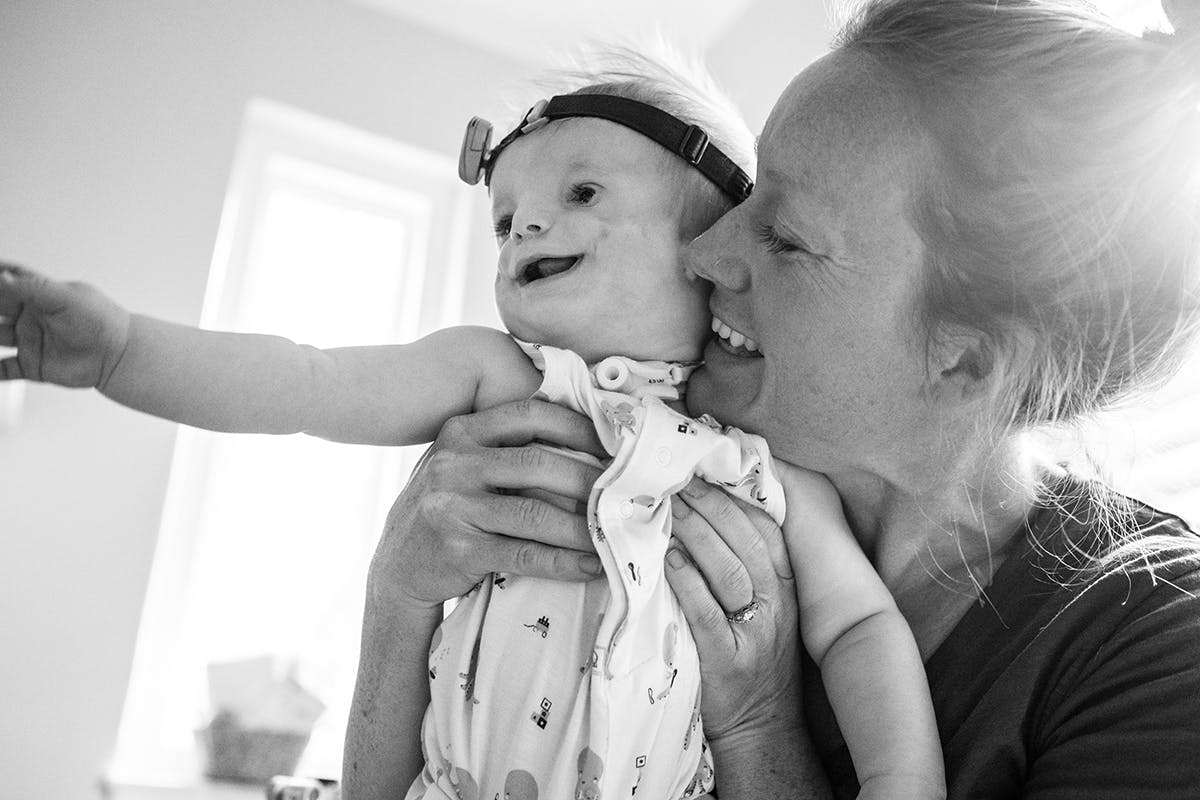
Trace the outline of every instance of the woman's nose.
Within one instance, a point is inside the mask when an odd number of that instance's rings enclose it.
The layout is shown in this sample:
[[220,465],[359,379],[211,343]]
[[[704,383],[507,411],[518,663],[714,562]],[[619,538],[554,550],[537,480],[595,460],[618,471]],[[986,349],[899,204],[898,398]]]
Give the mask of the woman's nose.
[[685,271],[690,275],[705,279],[720,287],[737,292],[745,291],[750,286],[750,272],[749,263],[743,255],[747,244],[739,234],[744,232],[741,226],[728,220],[728,214],[707,231],[687,245],[684,252]]

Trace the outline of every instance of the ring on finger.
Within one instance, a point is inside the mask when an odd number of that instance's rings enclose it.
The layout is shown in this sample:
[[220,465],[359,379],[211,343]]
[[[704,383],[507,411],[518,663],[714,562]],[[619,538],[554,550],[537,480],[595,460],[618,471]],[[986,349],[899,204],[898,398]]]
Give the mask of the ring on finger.
[[734,624],[743,624],[752,620],[758,612],[760,605],[758,601],[753,599],[748,604],[732,612],[726,614],[727,619]]

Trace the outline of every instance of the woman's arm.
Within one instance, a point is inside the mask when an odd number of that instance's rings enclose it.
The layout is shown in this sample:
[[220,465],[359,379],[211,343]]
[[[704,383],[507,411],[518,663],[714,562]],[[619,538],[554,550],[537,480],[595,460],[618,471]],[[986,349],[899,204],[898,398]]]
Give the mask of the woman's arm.
[[[667,575],[693,630],[700,656],[703,682],[702,715],[717,774],[717,791],[721,800],[752,800],[784,797],[805,800],[826,800],[833,796],[806,729],[801,696],[800,640],[794,579],[780,528],[762,511],[746,505],[699,479],[693,479],[673,502],[674,533],[679,545],[667,553]],[[753,601],[759,604],[754,618],[735,624],[727,615]]]
[[605,453],[588,418],[546,402],[527,400],[450,420],[392,508],[370,568],[359,668],[345,744],[342,791],[346,800],[393,800],[402,797],[421,768],[420,725],[428,701],[427,660],[432,634],[440,620],[442,601],[464,594],[491,572],[500,571],[565,580],[590,580],[603,571],[593,551],[584,517],[551,502],[510,492],[540,486],[582,508],[600,469],[543,447],[525,447],[536,440],[598,455]]

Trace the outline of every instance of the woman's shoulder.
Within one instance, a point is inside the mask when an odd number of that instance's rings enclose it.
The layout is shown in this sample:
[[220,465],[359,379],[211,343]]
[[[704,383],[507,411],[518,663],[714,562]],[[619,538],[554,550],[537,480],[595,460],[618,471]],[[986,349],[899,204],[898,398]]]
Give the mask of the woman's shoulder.
[[[1145,793],[1146,782],[1170,774],[1168,791],[1200,781],[1200,760],[1178,754],[1198,752],[1200,731],[1193,723],[1200,713],[1200,538],[1178,517],[1099,486],[1078,482],[1058,487],[1029,519],[1025,539],[1014,543],[983,595],[927,663],[931,690],[946,750],[947,768],[957,781],[951,795],[975,792],[975,796],[1015,796],[1017,786],[1063,787],[1064,795],[1106,798],[1181,796]],[[999,766],[994,756],[998,749],[1020,756]]]
[[1047,487],[1027,525],[1026,538],[1031,565],[1044,571],[1048,580],[1065,587],[1085,586],[1116,576],[1143,575],[1148,588],[1156,588],[1160,579],[1181,579],[1194,586],[1200,581],[1200,537],[1183,518],[1121,493],[1100,482],[1064,477]]

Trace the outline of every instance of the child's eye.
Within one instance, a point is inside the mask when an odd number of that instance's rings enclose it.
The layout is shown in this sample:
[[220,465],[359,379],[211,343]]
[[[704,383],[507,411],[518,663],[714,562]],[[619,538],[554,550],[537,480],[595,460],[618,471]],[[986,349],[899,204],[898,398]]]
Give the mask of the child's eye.
[[760,223],[757,227],[757,235],[759,239],[767,248],[769,252],[778,253],[807,252],[803,248],[784,240],[780,237],[772,226]]
[[588,185],[578,184],[571,187],[569,195],[571,202],[582,204],[588,204],[595,198],[596,192],[595,188]]
[[493,226],[494,234],[497,239],[501,239],[509,236],[511,230],[512,218],[509,216],[503,216],[494,221]]

